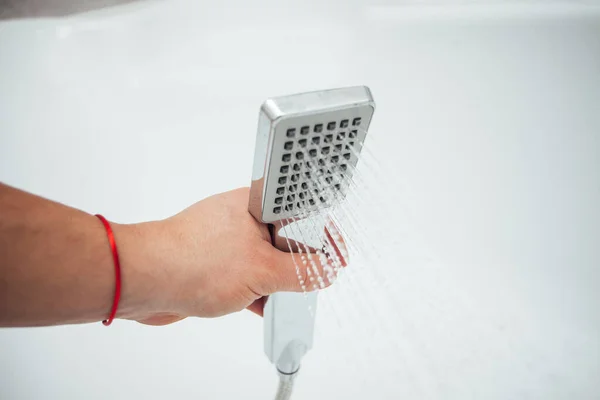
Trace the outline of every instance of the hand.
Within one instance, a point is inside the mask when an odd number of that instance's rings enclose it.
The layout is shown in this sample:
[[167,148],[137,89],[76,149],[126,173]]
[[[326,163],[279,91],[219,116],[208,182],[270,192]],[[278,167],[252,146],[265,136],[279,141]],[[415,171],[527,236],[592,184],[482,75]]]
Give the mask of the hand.
[[216,195],[199,202],[171,218],[161,221],[132,225],[118,225],[116,229],[117,241],[122,248],[123,292],[131,305],[123,318],[134,319],[144,323],[160,325],[173,322],[188,316],[216,317],[248,308],[261,316],[264,296],[280,291],[300,291],[296,267],[290,255],[273,247],[267,226],[256,221],[248,212],[249,189],[245,188]]

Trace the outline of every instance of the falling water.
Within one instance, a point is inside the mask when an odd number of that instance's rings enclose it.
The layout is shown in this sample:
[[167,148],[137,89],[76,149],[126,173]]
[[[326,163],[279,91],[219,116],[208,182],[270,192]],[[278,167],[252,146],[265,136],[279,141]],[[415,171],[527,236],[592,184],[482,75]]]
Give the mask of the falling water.
[[[430,398],[454,384],[443,375],[452,368],[442,363],[451,360],[476,359],[481,366],[483,356],[463,347],[465,342],[473,342],[482,337],[494,337],[493,327],[474,322],[468,333],[457,336],[453,327],[458,321],[484,321],[474,303],[455,281],[451,272],[435,261],[419,236],[406,201],[410,194],[392,161],[377,156],[382,145],[371,132],[362,143],[357,137],[339,136],[337,129],[334,140],[328,143],[307,144],[294,150],[295,159],[290,165],[294,178],[285,187],[282,208],[287,211],[280,221],[289,251],[292,252],[299,284],[303,291],[318,290],[320,295],[315,347],[323,346],[319,352],[341,358],[338,362],[364,369],[360,376],[376,385],[382,380],[388,380],[390,385],[403,382],[396,392],[410,398]],[[374,375],[371,370],[378,365],[386,365],[386,370]],[[444,358],[440,354],[440,343],[447,343]],[[439,342],[434,347],[428,338],[432,337]],[[503,344],[504,348],[511,348],[507,339]]]
[[[290,181],[286,183],[281,206],[285,212],[279,223],[282,227],[280,234],[286,238],[286,243],[294,262],[299,285],[305,294],[308,290],[320,290],[320,311],[316,316],[321,320],[335,319],[338,329],[350,331],[364,343],[360,346],[351,346],[345,352],[346,362],[367,365],[371,362],[368,352],[384,344],[375,341],[384,338],[388,349],[409,356],[412,350],[401,340],[397,340],[396,316],[402,314],[389,305],[397,304],[393,286],[389,283],[384,256],[397,244],[399,232],[406,232],[408,228],[390,230],[386,213],[399,212],[402,208],[400,199],[393,197],[387,190],[393,177],[392,169],[378,161],[375,151],[368,147],[370,136],[363,144],[356,133],[362,128],[358,127],[352,136],[338,129],[331,134],[329,141],[300,141],[293,153],[294,161],[288,166],[291,170]],[[428,368],[426,352],[421,352],[418,360],[408,364],[403,356],[396,364],[397,372],[407,376],[418,374],[411,381],[415,392],[422,393],[428,382],[419,378],[418,371]],[[396,234],[388,238],[384,233],[391,231]]]

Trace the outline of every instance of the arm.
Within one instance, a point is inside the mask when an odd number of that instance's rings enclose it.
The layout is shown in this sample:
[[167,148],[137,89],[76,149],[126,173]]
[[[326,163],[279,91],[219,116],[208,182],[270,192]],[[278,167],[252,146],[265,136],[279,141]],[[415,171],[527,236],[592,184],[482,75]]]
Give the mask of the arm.
[[[168,322],[188,316],[214,317],[249,307],[260,314],[262,297],[277,291],[299,289],[295,268],[290,255],[271,247],[268,229],[254,220],[247,211],[248,189],[240,189],[207,198],[167,220],[128,225],[111,223],[121,260],[122,291],[117,317],[149,322]],[[111,307],[114,291],[114,268],[106,233],[100,221],[93,215],[23,192],[0,183],[0,326],[32,326],[99,321],[107,317]]]

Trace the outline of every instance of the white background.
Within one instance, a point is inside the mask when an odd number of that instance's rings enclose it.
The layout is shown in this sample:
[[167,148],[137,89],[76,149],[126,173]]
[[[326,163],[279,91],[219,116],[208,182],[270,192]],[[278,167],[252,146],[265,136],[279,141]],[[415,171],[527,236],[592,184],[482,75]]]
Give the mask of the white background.
[[[600,399],[600,50],[600,8],[579,3],[436,6],[367,6],[358,0],[341,3],[306,2],[301,6],[238,1],[207,3],[188,0],[141,2],[66,18],[17,19],[0,22],[0,181],[124,223],[166,217],[209,195],[250,183],[258,108],[266,97],[364,83],[372,88],[378,107],[370,130],[379,145],[373,152],[393,172],[396,182],[379,183],[378,194],[406,203],[432,263],[405,264],[385,248],[379,265],[393,294],[387,304],[396,314],[359,314],[354,304],[339,308],[337,324],[325,308],[319,316],[316,347],[306,358],[294,398]],[[262,352],[261,319],[244,312],[216,320],[193,319],[160,329],[118,320],[110,329],[99,324],[49,328],[0,330],[0,398],[5,399],[269,399],[277,377]],[[385,208],[387,218],[401,227],[406,217],[393,208]]]

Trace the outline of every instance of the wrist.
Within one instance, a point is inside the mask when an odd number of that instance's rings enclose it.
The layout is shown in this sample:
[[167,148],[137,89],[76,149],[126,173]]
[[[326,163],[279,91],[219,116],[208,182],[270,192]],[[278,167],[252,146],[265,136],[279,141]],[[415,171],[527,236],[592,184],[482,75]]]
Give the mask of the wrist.
[[161,299],[164,292],[164,279],[156,265],[160,264],[155,256],[157,244],[154,238],[154,222],[137,224],[112,224],[121,264],[121,279],[122,283],[120,304],[117,310],[117,318],[128,319],[139,319],[153,313],[164,311]]

